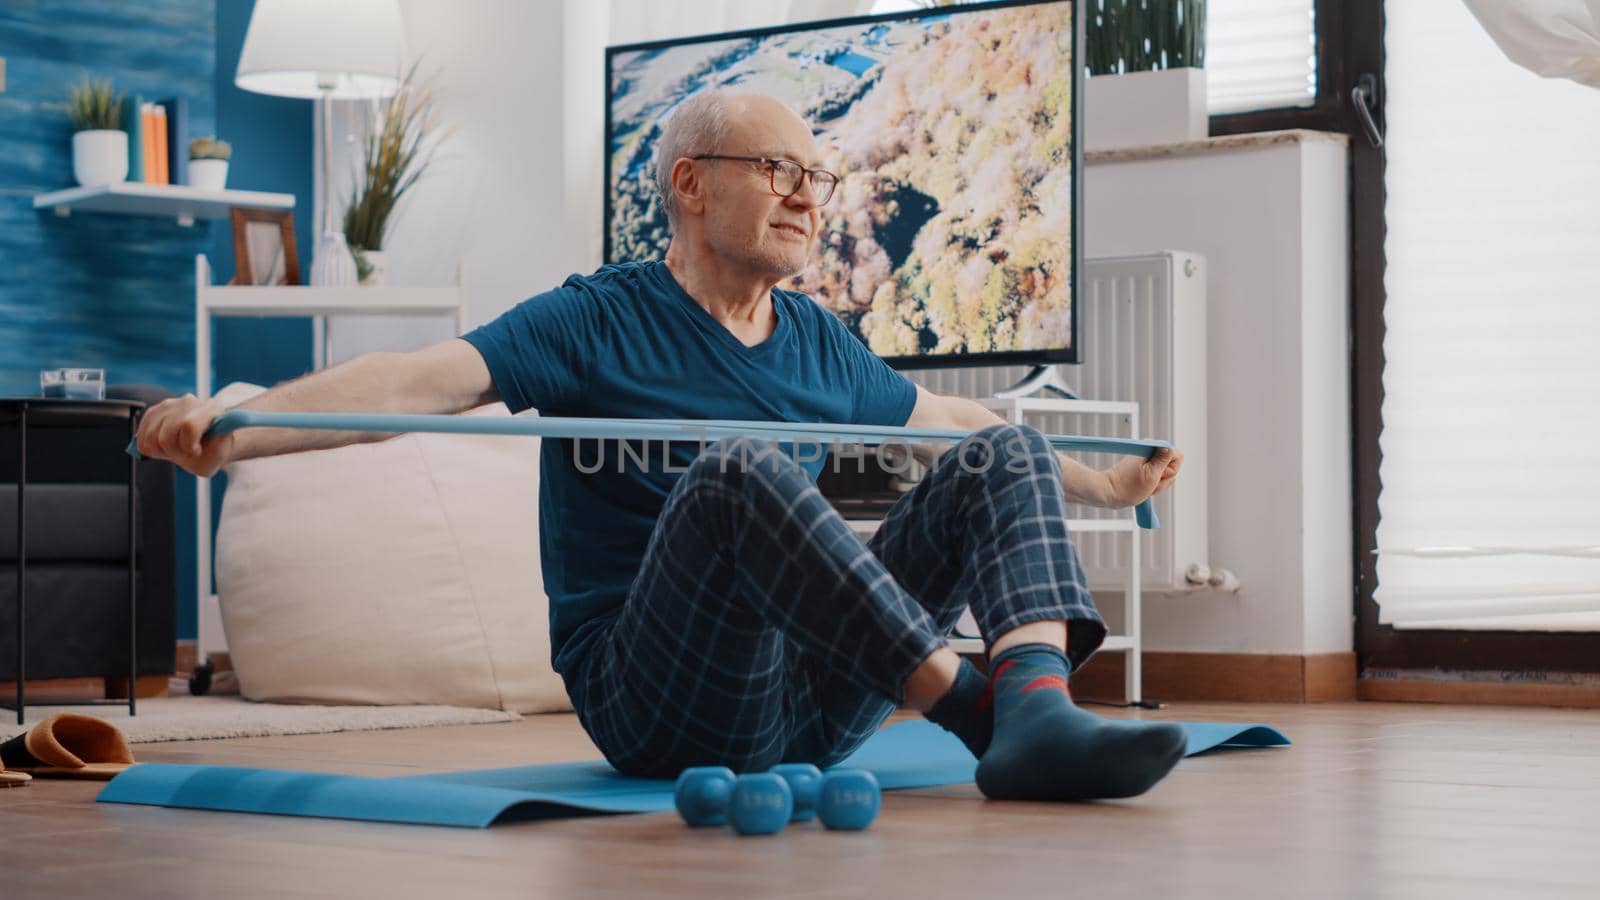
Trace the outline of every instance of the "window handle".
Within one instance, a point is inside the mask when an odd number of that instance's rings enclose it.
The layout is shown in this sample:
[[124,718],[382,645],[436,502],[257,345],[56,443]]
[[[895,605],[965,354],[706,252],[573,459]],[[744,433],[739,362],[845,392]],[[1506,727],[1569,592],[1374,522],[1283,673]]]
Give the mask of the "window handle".
[[1377,85],[1375,76],[1369,72],[1360,76],[1351,92],[1351,97],[1357,116],[1368,138],[1374,147],[1382,148],[1384,140],[1376,122],[1374,114],[1377,108]]

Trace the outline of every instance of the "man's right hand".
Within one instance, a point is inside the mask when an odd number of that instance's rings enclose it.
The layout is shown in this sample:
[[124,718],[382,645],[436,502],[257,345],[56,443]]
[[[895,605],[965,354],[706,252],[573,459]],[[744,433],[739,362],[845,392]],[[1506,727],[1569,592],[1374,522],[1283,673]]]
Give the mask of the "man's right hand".
[[190,393],[182,396],[164,400],[148,410],[143,417],[136,438],[136,445],[140,453],[148,458],[169,460],[197,476],[208,477],[231,461],[235,445],[234,433],[207,440],[201,439],[216,418],[229,407],[215,400],[201,400]]

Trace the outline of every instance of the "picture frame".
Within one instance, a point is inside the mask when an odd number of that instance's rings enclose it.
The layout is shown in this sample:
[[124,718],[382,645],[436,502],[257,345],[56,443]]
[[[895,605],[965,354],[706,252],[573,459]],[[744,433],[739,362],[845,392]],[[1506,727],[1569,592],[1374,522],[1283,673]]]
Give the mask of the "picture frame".
[[292,211],[235,207],[230,210],[235,260],[235,274],[230,285],[297,285],[302,284],[293,223]]

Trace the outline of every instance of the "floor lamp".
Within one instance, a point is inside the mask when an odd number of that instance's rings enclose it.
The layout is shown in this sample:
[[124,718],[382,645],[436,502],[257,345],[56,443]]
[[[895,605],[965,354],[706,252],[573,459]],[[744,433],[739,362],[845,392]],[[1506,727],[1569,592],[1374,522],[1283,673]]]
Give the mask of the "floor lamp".
[[254,93],[317,100],[321,121],[321,233],[315,245],[310,273],[310,284],[322,286],[356,285],[356,266],[341,229],[335,225],[330,194],[332,100],[374,99],[392,96],[398,89],[404,64],[404,27],[398,0],[256,0],[248,26],[235,77],[235,86]]
[[[353,286],[358,282],[355,264],[340,227],[336,226],[331,199],[331,170],[332,100],[384,99],[397,93],[405,67],[404,26],[398,0],[255,0],[235,75],[235,86],[254,93],[318,101],[321,120],[320,236],[313,251],[310,283],[319,286]],[[211,675],[206,608],[211,592],[210,578],[203,574],[198,589],[201,601],[197,664],[190,691],[204,694],[209,688]],[[326,317],[317,316],[315,353],[318,365],[332,363]],[[197,489],[209,496],[210,484],[200,479]],[[209,540],[201,542],[201,553],[209,553]],[[210,570],[209,558],[201,573]]]

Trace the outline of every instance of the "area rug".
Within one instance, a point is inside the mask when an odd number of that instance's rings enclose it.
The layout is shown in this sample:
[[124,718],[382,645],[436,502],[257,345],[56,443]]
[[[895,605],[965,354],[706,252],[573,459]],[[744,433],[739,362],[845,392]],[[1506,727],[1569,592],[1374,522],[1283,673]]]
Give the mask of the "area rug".
[[61,712],[90,715],[110,721],[125,734],[129,743],[139,743],[395,729],[520,721],[521,716],[507,711],[436,705],[387,706],[339,706],[260,703],[233,696],[148,698],[137,701],[137,715],[129,718],[127,706],[28,706],[25,725],[17,726],[14,711],[0,709],[0,742],[20,733],[50,715]]

